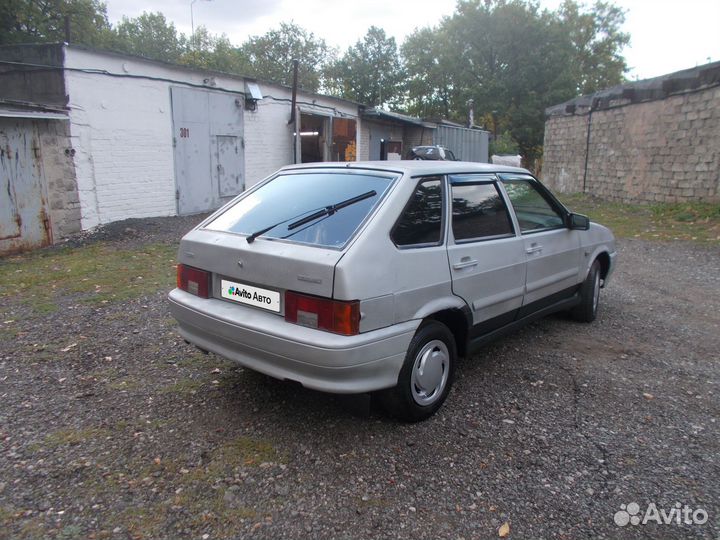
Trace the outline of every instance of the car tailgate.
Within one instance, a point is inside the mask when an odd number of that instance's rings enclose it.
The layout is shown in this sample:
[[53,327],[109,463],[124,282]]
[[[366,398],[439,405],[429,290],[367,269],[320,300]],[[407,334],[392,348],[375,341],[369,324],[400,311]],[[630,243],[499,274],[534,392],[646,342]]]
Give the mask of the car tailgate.
[[216,231],[199,229],[190,232],[181,241],[178,257],[180,263],[212,272],[214,276],[213,289],[216,297],[220,297],[219,290],[221,279],[232,280],[242,284],[280,292],[291,290],[331,298],[333,291],[333,282],[335,265],[343,255],[341,251],[295,243],[259,238],[249,245],[244,236]]

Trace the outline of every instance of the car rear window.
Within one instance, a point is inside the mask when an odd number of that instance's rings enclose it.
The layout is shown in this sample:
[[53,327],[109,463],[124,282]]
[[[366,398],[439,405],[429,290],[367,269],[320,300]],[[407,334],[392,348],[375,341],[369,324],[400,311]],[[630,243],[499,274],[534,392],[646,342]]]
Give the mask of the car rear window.
[[[260,238],[286,239],[291,241],[326,247],[341,248],[348,242],[360,225],[381,200],[395,177],[349,171],[331,171],[281,174],[239,200],[208,224],[204,228],[220,231],[250,235],[275,224],[279,224],[262,234]],[[299,220],[332,205],[372,192],[376,193],[362,200],[339,209],[330,215],[325,215],[293,229],[287,228]]]

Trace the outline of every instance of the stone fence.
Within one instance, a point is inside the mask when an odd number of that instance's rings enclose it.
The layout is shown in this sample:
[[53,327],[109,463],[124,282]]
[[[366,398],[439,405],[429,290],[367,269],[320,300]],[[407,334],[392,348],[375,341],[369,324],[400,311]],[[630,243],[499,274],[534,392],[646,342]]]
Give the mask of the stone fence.
[[564,193],[585,192],[613,201],[652,203],[659,202],[720,201],[720,62],[636,83],[631,83],[579,98],[548,109],[545,128],[543,180],[551,188]]

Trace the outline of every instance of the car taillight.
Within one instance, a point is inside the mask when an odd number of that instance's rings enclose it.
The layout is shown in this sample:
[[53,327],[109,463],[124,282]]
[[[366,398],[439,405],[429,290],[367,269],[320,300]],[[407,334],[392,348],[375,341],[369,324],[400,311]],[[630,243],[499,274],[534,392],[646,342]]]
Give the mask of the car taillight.
[[288,290],[285,294],[285,320],[300,325],[324,330],[345,335],[355,335],[359,333],[360,312],[359,307],[359,301],[340,301],[319,297],[300,294]]
[[203,298],[209,298],[210,284],[210,273],[199,269],[181,264],[177,264],[177,287],[182,290]]

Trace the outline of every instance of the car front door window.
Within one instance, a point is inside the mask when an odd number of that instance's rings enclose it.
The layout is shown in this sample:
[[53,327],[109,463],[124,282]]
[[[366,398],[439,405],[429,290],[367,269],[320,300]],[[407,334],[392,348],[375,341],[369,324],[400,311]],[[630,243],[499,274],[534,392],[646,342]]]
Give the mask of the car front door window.
[[533,181],[522,179],[504,180],[504,186],[516,215],[521,232],[525,233],[564,227],[563,217],[543,196]]

